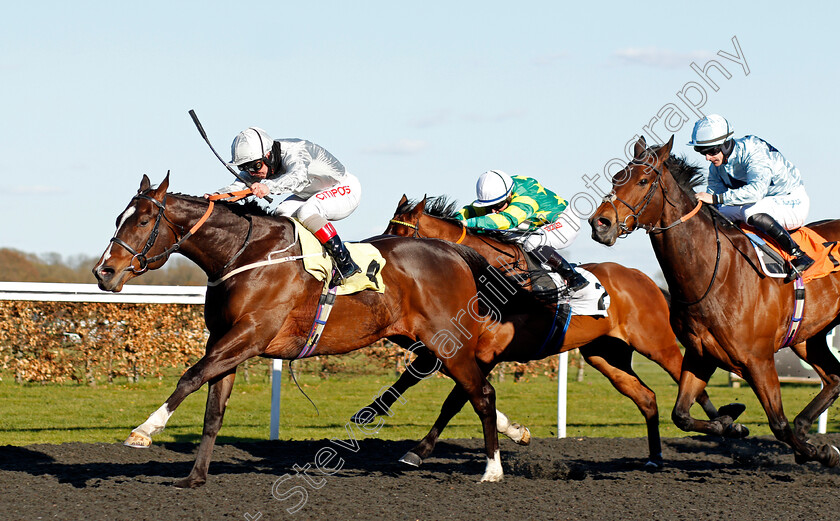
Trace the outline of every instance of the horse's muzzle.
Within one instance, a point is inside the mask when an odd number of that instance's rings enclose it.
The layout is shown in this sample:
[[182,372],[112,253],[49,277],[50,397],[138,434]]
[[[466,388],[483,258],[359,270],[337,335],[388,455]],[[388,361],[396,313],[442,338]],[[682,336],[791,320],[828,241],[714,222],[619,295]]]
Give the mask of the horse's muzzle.
[[591,236],[594,240],[600,243],[611,247],[616,242],[618,235],[618,228],[616,224],[608,218],[603,216],[594,215],[588,220],[592,230]]

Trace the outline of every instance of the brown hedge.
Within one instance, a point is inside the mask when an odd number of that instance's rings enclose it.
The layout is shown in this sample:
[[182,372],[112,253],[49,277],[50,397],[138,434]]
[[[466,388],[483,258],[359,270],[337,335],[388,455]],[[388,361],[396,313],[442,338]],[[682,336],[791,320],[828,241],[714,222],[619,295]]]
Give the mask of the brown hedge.
[[[0,372],[13,374],[16,382],[75,382],[92,384],[126,376],[131,382],[146,377],[161,377],[167,369],[181,371],[202,357],[207,337],[201,305],[167,304],[68,303],[58,302],[0,301]],[[302,372],[318,374],[322,379],[338,372],[403,372],[407,353],[389,342],[381,341],[357,353],[346,356],[314,357],[300,362]],[[540,374],[555,377],[557,369],[557,357],[551,357],[546,360],[524,364],[504,364],[494,372],[500,379],[509,374],[516,378]]]

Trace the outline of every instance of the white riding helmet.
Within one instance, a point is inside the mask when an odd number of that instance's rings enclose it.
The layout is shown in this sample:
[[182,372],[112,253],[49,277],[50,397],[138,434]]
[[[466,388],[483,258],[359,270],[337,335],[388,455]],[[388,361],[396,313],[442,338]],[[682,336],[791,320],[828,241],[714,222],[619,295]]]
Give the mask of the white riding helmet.
[[688,145],[694,147],[709,147],[722,144],[734,134],[733,129],[727,120],[721,116],[716,114],[710,114],[696,122],[692,134],[692,138]]
[[267,153],[271,151],[273,144],[273,139],[262,129],[255,127],[251,127],[238,134],[231,145],[232,165],[239,166],[249,162],[264,158]]
[[491,170],[481,174],[476,185],[476,189],[477,199],[473,202],[473,206],[480,207],[492,206],[503,201],[509,197],[512,192],[514,183],[512,177],[500,170]]

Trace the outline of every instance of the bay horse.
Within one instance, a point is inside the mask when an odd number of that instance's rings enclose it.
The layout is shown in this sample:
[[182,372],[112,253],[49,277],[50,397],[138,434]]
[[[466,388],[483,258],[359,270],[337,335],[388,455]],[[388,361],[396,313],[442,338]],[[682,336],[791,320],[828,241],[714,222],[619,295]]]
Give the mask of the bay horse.
[[[679,382],[682,359],[682,354],[670,327],[668,303],[662,292],[652,280],[641,272],[615,263],[593,263],[582,266],[594,274],[608,291],[611,301],[607,317],[572,315],[563,344],[542,352],[535,352],[550,325],[545,316],[534,314],[522,318],[513,342],[502,351],[488,349],[477,354],[487,374],[500,362],[513,360],[525,362],[577,348],[589,364],[604,374],[615,388],[634,402],[644,417],[649,448],[648,466],[660,467],[663,463],[659,430],[659,415],[655,394],[632,369],[632,354],[634,350],[663,367],[675,381]],[[444,196],[412,203],[404,194],[384,233],[415,238],[438,238],[463,244],[475,250],[493,265],[507,272],[527,272],[525,254],[518,244],[500,240],[487,230],[478,231],[466,228],[454,216],[458,208]],[[352,420],[358,423],[371,421],[372,413],[387,414],[391,405],[408,389],[434,370],[436,359],[429,353],[422,353],[411,363],[423,369],[405,371],[393,386],[353,416]],[[462,395],[460,403],[454,400],[455,389],[444,407],[440,417],[426,438],[401,460],[417,466],[430,454],[438,437],[449,420],[467,401]],[[698,394],[697,400],[711,419],[725,415],[728,421],[733,421],[743,409],[742,405],[734,404],[717,411],[705,392]],[[498,429],[522,445],[522,427],[507,421],[500,413]],[[520,334],[519,330],[530,331],[530,335]]]
[[[93,270],[101,290],[119,292],[128,280],[162,266],[174,251],[186,256],[204,270],[210,280],[222,280],[219,284],[208,284],[204,313],[209,336],[204,356],[183,374],[176,388],[163,405],[131,433],[125,445],[148,448],[153,435],[161,431],[179,404],[205,383],[209,384],[202,436],[194,465],[189,475],[174,484],[179,487],[196,487],[205,483],[213,448],[234,381],[236,368],[241,362],[256,356],[286,359],[298,358],[304,348],[323,287],[298,261],[301,252],[291,219],[257,215],[239,205],[217,204],[199,197],[168,193],[169,174],[156,189],[144,174],[138,192],[117,219],[116,232]],[[383,293],[368,291],[338,297],[316,349],[306,356],[348,353],[386,337],[405,347],[419,341],[436,357],[471,402],[483,426],[487,465],[482,481],[497,481],[503,477],[498,448],[494,389],[477,363],[476,351],[493,343],[506,344],[513,335],[513,325],[487,311],[491,304],[483,302],[477,289],[478,272],[488,266],[485,260],[467,248],[436,240],[418,241],[393,236],[371,240],[387,261],[382,277],[387,290]],[[280,262],[221,279],[221,275],[266,259],[270,252],[288,255]],[[461,320],[459,329],[453,330],[449,319],[463,314],[468,305],[471,319]]]
[[[612,190],[589,219],[594,240],[612,246],[619,237],[640,229],[646,230],[671,292],[671,324],[686,349],[678,395],[672,414],[673,421],[683,430],[719,435],[743,436],[742,426],[716,421],[705,421],[692,418],[688,407],[706,386],[717,367],[736,373],[749,383],[766,413],[770,427],[776,438],[792,447],[797,462],[818,461],[828,467],[836,466],[840,460],[840,450],[829,445],[816,446],[808,441],[807,434],[814,420],[831,405],[840,393],[840,364],[827,347],[826,334],[840,322],[840,274],[836,273],[808,282],[805,288],[804,316],[794,338],[787,341],[796,354],[813,367],[822,381],[823,388],[790,425],[783,411],[779,379],[774,362],[774,353],[782,348],[793,314],[794,284],[764,276],[757,268],[757,258],[747,237],[716,212],[697,201],[693,189],[703,183],[703,171],[670,154],[674,136],[664,146],[648,148],[643,137],[634,144],[634,160],[612,178]],[[808,225],[829,241],[840,240],[840,220],[831,220]]]

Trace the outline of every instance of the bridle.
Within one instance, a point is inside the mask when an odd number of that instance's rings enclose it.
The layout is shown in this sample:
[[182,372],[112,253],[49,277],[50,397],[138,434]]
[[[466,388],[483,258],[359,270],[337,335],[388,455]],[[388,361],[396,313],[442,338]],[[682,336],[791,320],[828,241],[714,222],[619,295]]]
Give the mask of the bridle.
[[[393,224],[401,225],[413,230],[412,238],[424,238],[420,233],[420,218],[418,215],[416,223],[411,223],[393,218],[389,222]],[[460,237],[455,241],[455,244],[461,244],[466,236],[467,228],[462,224],[462,229]]]
[[[182,229],[182,227],[174,223],[165,215],[166,205],[166,193],[161,202],[144,193],[132,197],[132,203],[136,200],[147,200],[158,207],[159,211],[155,219],[155,223],[142,251],[138,252],[124,241],[115,235],[110,241],[126,249],[133,256],[128,266],[124,271],[130,271],[138,275],[147,271],[149,264],[156,262],[162,258],[166,258],[179,248],[181,243],[186,237],[186,235],[161,253],[151,258],[145,257],[154,245],[159,235],[159,227],[163,218],[174,227]],[[138,268],[133,267],[136,260],[138,264]]]
[[[647,192],[640,202],[634,206],[618,197],[614,188],[601,200],[605,203],[609,203],[618,217],[618,209],[613,201],[618,201],[629,209],[631,213],[624,218],[618,225],[621,236],[629,235],[633,230],[627,225],[628,219],[633,218],[636,223],[636,227],[645,230],[647,234],[660,233],[676,226],[686,221],[698,213],[702,205],[700,200],[694,209],[670,225],[662,227],[639,223],[639,217],[647,208],[652,201],[654,195],[661,181],[663,174],[662,170],[654,165],[645,162],[635,158],[627,165],[639,165],[652,170],[656,175]],[[675,203],[669,199],[666,188],[662,186],[663,204],[660,216],[664,213],[665,202],[676,208]]]
[[[149,265],[162,259],[167,260],[171,254],[180,249],[181,244],[189,238],[206,222],[213,210],[216,200],[223,200],[236,201],[251,194],[251,189],[222,194],[214,194],[209,197],[209,205],[205,213],[193,227],[162,252],[150,258],[146,258],[148,253],[154,245],[159,235],[159,228],[162,220],[166,220],[173,230],[177,229],[176,234],[183,233],[183,227],[175,223],[166,216],[166,200],[168,194],[164,194],[161,202],[145,193],[141,193],[133,197],[130,204],[137,200],[148,200],[159,209],[151,232],[142,250],[138,252],[124,241],[115,235],[109,241],[126,249],[133,256],[128,265],[123,271],[130,271],[136,275],[140,275],[148,270]],[[252,222],[249,218],[249,228],[245,240],[241,248],[225,265],[220,271],[221,273],[232,264],[234,260],[240,256],[249,242],[253,226]],[[136,260],[138,264],[138,268],[133,267]]]
[[[639,217],[647,208],[651,202],[656,191],[660,184],[664,172],[655,165],[643,161],[639,159],[633,159],[628,165],[638,165],[652,170],[656,175],[643,199],[635,206],[618,197],[614,188],[603,198],[603,202],[611,205],[618,219],[618,209],[613,201],[617,201],[625,206],[630,210],[631,214],[626,216],[618,225],[620,232],[619,236],[626,236],[635,231],[627,226],[628,219],[633,218],[637,227],[645,230],[647,234],[661,233],[685,222],[698,213],[703,203],[699,200],[695,208],[669,225],[663,227],[639,223]],[[707,288],[700,298],[689,302],[673,297],[676,302],[687,306],[697,304],[707,297],[714,283],[720,265],[721,249],[720,232],[713,212],[712,221],[716,238],[716,260],[711,279]],[[663,201],[659,219],[653,222],[659,222],[664,212],[666,203],[676,208],[676,204],[669,199],[666,187],[662,186]]]

